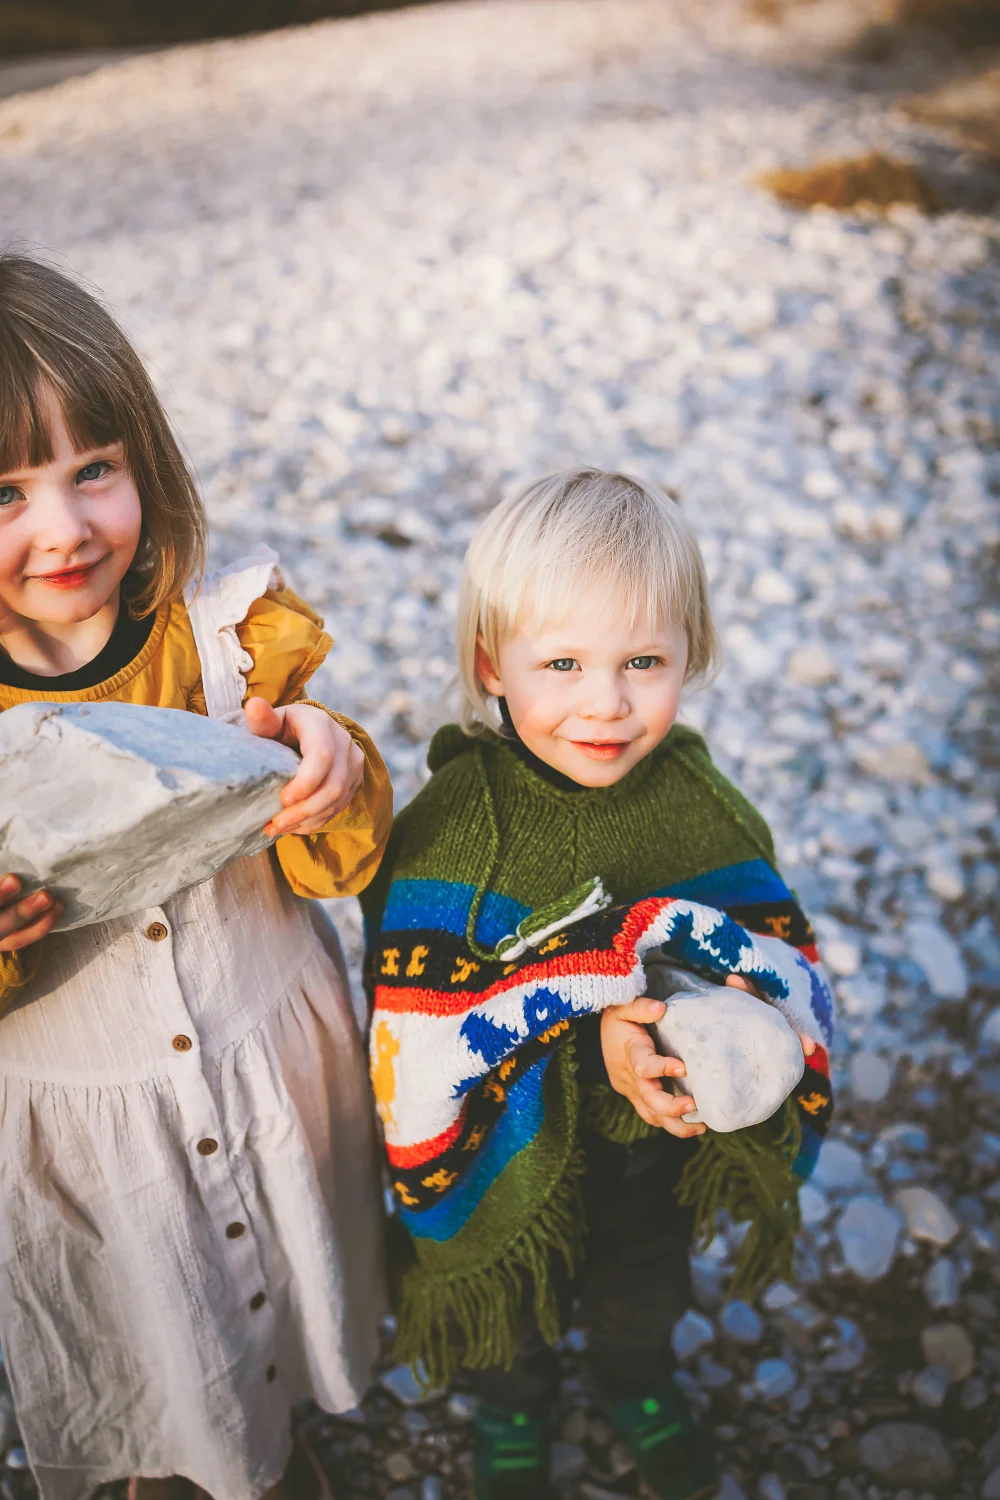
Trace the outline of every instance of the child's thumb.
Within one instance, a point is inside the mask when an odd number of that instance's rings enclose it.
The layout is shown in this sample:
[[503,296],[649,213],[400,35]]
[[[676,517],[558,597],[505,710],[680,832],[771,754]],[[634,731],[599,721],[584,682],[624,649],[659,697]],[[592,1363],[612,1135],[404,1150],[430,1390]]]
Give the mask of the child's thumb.
[[248,699],[244,705],[244,711],[250,731],[259,737],[278,738],[282,732],[283,718],[263,697],[256,696]]

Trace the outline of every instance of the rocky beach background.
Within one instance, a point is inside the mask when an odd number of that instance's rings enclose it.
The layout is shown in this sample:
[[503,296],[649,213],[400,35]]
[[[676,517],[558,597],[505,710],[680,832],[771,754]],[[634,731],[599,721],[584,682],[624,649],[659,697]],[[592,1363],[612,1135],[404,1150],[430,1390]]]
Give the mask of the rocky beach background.
[[[0,200],[6,241],[48,254],[103,292],[145,353],[205,489],[220,562],[268,541],[337,639],[314,692],[367,725],[389,762],[400,804],[422,784],[427,737],[446,716],[458,565],[478,518],[511,483],[565,464],[619,466],[669,485],[699,532],[727,656],[720,679],[685,705],[721,764],[771,820],[784,872],[813,918],[838,990],[837,1117],[814,1179],[805,1189],[796,1283],[772,1285],[755,1307],[726,1301],[727,1268],[739,1226],[726,1226],[695,1261],[697,1304],[675,1331],[683,1382],[715,1438],[726,1473],[723,1500],[922,1500],[929,1495],[1000,1500],[1000,972],[996,707],[1000,366],[1000,167],[990,153],[990,112],[962,110],[988,73],[938,36],[900,37],[876,9],[823,0],[750,7],[732,0],[469,0],[159,52],[0,103]],[[471,1401],[458,1389],[426,1399],[392,1360],[389,1328],[382,1382],[361,1410],[338,1420],[303,1414],[341,1500],[459,1500],[469,1486]],[[591,1401],[576,1329],[564,1340],[565,1386],[554,1477],[566,1500],[608,1500],[637,1493],[631,1463]],[[9,1397],[0,1394],[6,1500],[34,1493]],[[355,965],[361,938],[356,902],[334,912]]]

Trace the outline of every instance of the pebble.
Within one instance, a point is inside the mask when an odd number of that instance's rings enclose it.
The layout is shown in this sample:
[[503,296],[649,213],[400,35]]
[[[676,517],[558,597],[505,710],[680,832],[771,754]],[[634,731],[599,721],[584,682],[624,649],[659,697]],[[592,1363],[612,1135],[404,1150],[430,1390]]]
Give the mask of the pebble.
[[942,1256],[928,1268],[923,1280],[924,1293],[929,1306],[935,1309],[941,1309],[955,1306],[959,1300],[960,1286],[957,1268],[953,1260]]
[[401,1483],[411,1478],[414,1472],[413,1462],[408,1454],[404,1452],[393,1452],[388,1455],[384,1461],[384,1469],[389,1479],[397,1483]]
[[379,1384],[404,1406],[417,1406],[425,1404],[439,1397],[443,1393],[440,1389],[425,1388],[420,1382],[411,1367],[407,1365],[398,1365],[378,1377]]
[[959,1324],[949,1322],[929,1326],[921,1332],[921,1345],[928,1364],[943,1369],[951,1383],[960,1382],[972,1374],[976,1363],[974,1345],[967,1331]]
[[829,1136],[823,1143],[811,1180],[813,1185],[831,1192],[844,1192],[856,1190],[864,1185],[866,1180],[864,1160],[859,1151],[845,1142]]
[[908,923],[905,934],[907,953],[923,972],[932,994],[939,1000],[957,1001],[965,998],[969,986],[968,972],[960,948],[952,936],[938,923],[917,919]]
[[795,1369],[784,1359],[775,1358],[758,1361],[754,1374],[754,1388],[761,1398],[768,1401],[778,1400],[789,1393],[795,1388],[797,1377]]
[[760,1500],[786,1500],[786,1489],[779,1475],[772,1471],[761,1476],[757,1486],[757,1493]]
[[939,1409],[944,1403],[951,1383],[947,1371],[939,1366],[932,1364],[919,1373],[912,1382],[911,1395],[921,1406],[931,1409]]
[[826,1222],[831,1212],[831,1206],[829,1200],[823,1192],[811,1183],[806,1183],[799,1190],[799,1204],[803,1224],[808,1228],[815,1228]]
[[675,1325],[672,1334],[672,1344],[675,1355],[680,1360],[687,1360],[712,1343],[715,1338],[715,1328],[711,1321],[701,1313],[688,1309]]
[[763,1320],[754,1308],[745,1302],[736,1300],[725,1304],[719,1315],[720,1326],[727,1337],[740,1345],[751,1346],[759,1343],[764,1331]]
[[979,1048],[981,1052],[987,1053],[1000,1050],[1000,1005],[997,1005],[988,1015],[980,1030],[979,1041]]
[[858,1449],[862,1464],[872,1475],[890,1485],[902,1486],[908,1484],[935,1486],[952,1478],[954,1471],[954,1462],[940,1434],[933,1428],[913,1422],[890,1422],[873,1426],[860,1437]]
[[1000,1466],[997,1466],[985,1479],[979,1493],[982,1500],[1000,1500]]
[[880,1103],[888,1093],[892,1082],[892,1068],[886,1059],[874,1053],[861,1051],[852,1056],[850,1067],[850,1082],[853,1093],[860,1102],[869,1103]]
[[453,1392],[448,1399],[446,1408],[449,1417],[455,1422],[469,1422],[474,1419],[478,1404],[476,1398],[461,1392]]
[[444,1492],[444,1485],[442,1479],[437,1475],[430,1474],[423,1477],[420,1488],[420,1500],[443,1500]]
[[894,1201],[905,1217],[909,1233],[916,1239],[943,1246],[949,1245],[959,1232],[961,1226],[956,1217],[936,1193],[926,1187],[912,1186],[899,1189],[894,1196]]
[[873,1195],[859,1195],[849,1200],[836,1225],[836,1234],[846,1266],[864,1281],[876,1281],[886,1274],[894,1259],[900,1232],[899,1216],[880,1198]]

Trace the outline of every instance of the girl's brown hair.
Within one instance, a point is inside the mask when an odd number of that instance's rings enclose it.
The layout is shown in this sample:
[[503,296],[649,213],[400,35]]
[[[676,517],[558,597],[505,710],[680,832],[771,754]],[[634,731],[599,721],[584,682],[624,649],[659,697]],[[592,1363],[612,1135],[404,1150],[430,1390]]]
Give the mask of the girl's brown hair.
[[140,358],[109,312],[91,293],[54,268],[21,254],[0,254],[0,472],[52,461],[52,443],[44,412],[44,395],[51,390],[60,404],[69,434],[80,453],[121,441],[125,465],[135,484],[142,508],[142,531],[131,573],[130,609],[134,615],[149,615],[163,602],[178,596],[190,579],[202,572],[208,527],[203,505],[165,413]]

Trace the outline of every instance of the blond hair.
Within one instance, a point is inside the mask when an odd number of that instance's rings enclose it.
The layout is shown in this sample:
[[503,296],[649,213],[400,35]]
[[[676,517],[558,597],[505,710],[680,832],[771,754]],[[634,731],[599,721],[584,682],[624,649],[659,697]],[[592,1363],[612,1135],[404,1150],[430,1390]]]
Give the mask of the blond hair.
[[51,437],[45,417],[45,396],[50,391],[58,402],[71,437],[79,453],[121,441],[125,466],[136,486],[143,514],[140,540],[130,572],[128,601],[133,615],[145,615],[181,593],[186,583],[203,569],[207,530],[204,508],[165,413],[140,358],[112,316],[91,293],[54,268],[21,254],[0,254],[0,472],[52,461]]
[[539,628],[564,621],[583,604],[605,608],[610,601],[630,629],[640,620],[681,624],[688,639],[687,679],[707,679],[718,665],[719,647],[710,612],[707,579],[699,546],[676,504],[662,489],[624,474],[587,468],[554,473],[528,484],[497,505],[481,523],[467,551],[459,593],[457,643],[462,726],[468,734],[498,727],[498,719],[474,664],[478,639],[494,664],[501,644],[521,626]]

